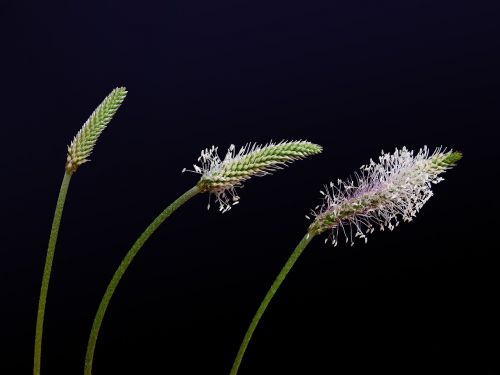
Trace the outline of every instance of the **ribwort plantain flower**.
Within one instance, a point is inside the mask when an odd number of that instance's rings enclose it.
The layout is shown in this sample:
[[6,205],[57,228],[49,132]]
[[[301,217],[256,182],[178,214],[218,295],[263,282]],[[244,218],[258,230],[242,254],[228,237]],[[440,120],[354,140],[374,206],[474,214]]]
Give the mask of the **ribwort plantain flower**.
[[[243,182],[254,176],[265,176],[286,166],[290,163],[321,152],[323,147],[306,141],[282,141],[278,143],[270,142],[262,146],[255,143],[248,143],[237,152],[235,145],[231,145],[223,160],[219,156],[217,147],[213,146],[202,151],[198,161],[201,165],[193,165],[194,169],[189,171],[200,174],[201,177],[197,185],[201,192],[208,192],[214,195],[222,213],[227,212],[232,206],[239,203],[239,197],[235,189],[243,186]],[[183,168],[183,172],[188,170]]]
[[[460,152],[448,151],[438,148],[431,155],[425,146],[416,155],[405,148],[396,151],[392,154],[382,153],[377,164],[371,159],[369,164],[361,167],[361,172],[355,174],[354,179],[343,181],[339,180],[336,185],[332,183],[321,192],[324,198],[323,204],[316,207],[312,212],[314,219],[307,232],[296,247],[276,278],[262,301],[249,326],[242,341],[229,375],[236,375],[253,334],[266,309],[289,272],[312,239],[325,231],[332,230],[331,239],[334,245],[338,243],[339,229],[345,234],[347,242],[353,243],[352,233],[366,241],[366,234],[373,232],[375,226],[379,226],[382,230],[386,227],[391,230],[399,224],[398,217],[405,221],[411,221],[416,214],[432,195],[431,185],[443,181],[441,174],[455,165],[462,156]],[[344,227],[348,227],[349,235]]]
[[127,92],[125,87],[120,87],[114,89],[95,110],[76,135],[68,148],[66,167],[66,171],[70,174],[74,173],[80,165],[89,161],[89,157],[96,143],[98,138],[106,127],[126,97]]
[[310,233],[318,234],[331,229],[332,233],[330,237],[333,245],[338,245],[339,233],[343,233],[347,242],[353,245],[356,237],[367,240],[367,234],[373,232],[376,227],[392,230],[400,223],[400,219],[405,222],[411,221],[433,194],[431,186],[442,181],[441,174],[455,165],[462,155],[458,152],[448,151],[438,148],[431,154],[427,147],[420,149],[417,155],[403,147],[391,154],[382,152],[378,164],[371,160],[369,164],[362,166],[359,173],[355,174],[353,179],[345,181],[338,180],[337,184],[330,183],[321,193],[323,197],[323,204],[315,208],[311,213],[315,218],[309,229]]

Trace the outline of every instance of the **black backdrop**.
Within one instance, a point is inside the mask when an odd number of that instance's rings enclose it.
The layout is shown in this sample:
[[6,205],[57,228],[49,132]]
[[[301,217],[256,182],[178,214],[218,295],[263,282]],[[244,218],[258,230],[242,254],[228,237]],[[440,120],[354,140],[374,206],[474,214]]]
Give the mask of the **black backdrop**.
[[309,158],[271,176],[250,181],[241,192],[241,204],[225,214],[206,210],[207,196],[197,197],[172,216],[147,244],[121,282],[106,316],[96,353],[94,374],[227,374],[245,330],[261,298],[308,225],[304,216],[319,200],[318,190],[328,181],[346,177],[372,157],[396,147],[447,146],[463,151],[464,157],[457,168],[449,172],[415,222],[399,226],[393,233],[374,233],[366,245],[330,247],[318,239],[311,244],[275,298],[255,334],[241,368],[240,374],[363,374],[367,373],[498,374],[498,257],[496,253],[498,194],[497,190],[500,41],[497,2],[415,1],[138,1],[22,2],[4,0],[0,8],[2,20],[2,144],[0,148],[2,241],[0,270],[2,288],[0,374],[25,374],[31,372],[36,306],[50,224],[64,165],[66,145],[102,98],[115,86],[124,85],[130,90],[126,101],[98,143],[91,162],[79,170],[72,181],[61,228],[47,307],[43,354],[43,374],[81,374],[88,332],[98,301],[118,262],[141,231],[166,205],[196,182],[196,176],[179,172],[194,163],[202,147],[286,139],[307,139],[324,145],[324,154]]

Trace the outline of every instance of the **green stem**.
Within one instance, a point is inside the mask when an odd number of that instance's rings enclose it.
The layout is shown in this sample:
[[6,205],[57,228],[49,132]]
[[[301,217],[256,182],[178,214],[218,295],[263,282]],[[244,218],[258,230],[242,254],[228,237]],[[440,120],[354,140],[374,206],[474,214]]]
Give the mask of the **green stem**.
[[295,263],[314,236],[312,233],[307,233],[298,244],[293,252],[276,278],[265,296],[252,320],[241,344],[231,370],[230,375],[236,375],[246,350],[253,334],[261,318],[270,302],[280,286]]
[[85,362],[84,375],[90,375],[92,371],[92,366],[95,349],[98,336],[101,325],[108,306],[115,290],[125,272],[143,245],[162,223],[167,218],[177,209],[185,203],[191,198],[200,193],[200,189],[196,185],[178,198],[156,217],[152,222],[139,237],[125,256],[118,268],[115,272],[104,294],[97,311],[89,338]]
[[47,252],[43,274],[40,293],[37,316],[36,327],[34,353],[34,360],[33,375],[40,375],[41,365],[41,354],[42,346],[43,326],[48,289],[53,261],[58,234],[65,201],[69,185],[71,178],[71,174],[65,172],[61,185],[57,201],[51,229]]

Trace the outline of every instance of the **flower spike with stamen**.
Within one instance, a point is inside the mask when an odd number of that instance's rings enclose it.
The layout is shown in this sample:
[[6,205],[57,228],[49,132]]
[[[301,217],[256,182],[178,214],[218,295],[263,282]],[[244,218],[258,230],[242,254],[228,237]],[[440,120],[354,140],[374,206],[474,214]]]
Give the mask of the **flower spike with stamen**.
[[369,164],[361,167],[361,171],[355,175],[354,179],[344,181],[338,180],[337,184],[330,183],[322,193],[324,201],[321,206],[311,212],[315,218],[309,229],[310,233],[319,234],[327,230],[332,230],[331,238],[332,244],[337,245],[339,234],[344,233],[347,242],[354,244],[354,239],[358,237],[367,241],[366,235],[373,232],[376,227],[392,230],[399,224],[399,218],[405,222],[411,221],[433,194],[431,185],[443,181],[441,174],[455,165],[461,157],[460,152],[446,151],[438,148],[431,154],[426,146],[416,154],[403,147],[401,150],[396,149],[393,154],[382,153],[377,164],[372,159]]
[[270,142],[262,146],[255,143],[248,143],[237,152],[235,146],[231,144],[223,160],[219,156],[217,147],[213,146],[208,149],[203,150],[198,160],[202,166],[195,165],[191,172],[200,173],[201,177],[197,185],[202,192],[208,192],[215,195],[221,212],[225,212],[240,201],[235,188],[243,187],[243,182],[254,176],[264,176],[284,167],[290,163],[321,152],[323,147],[306,141],[282,141],[278,143]]
[[202,152],[198,160],[202,167],[195,165],[192,172],[202,174],[198,183],[179,197],[162,211],[144,231],[135,242],[123,259],[110,281],[97,310],[89,337],[85,362],[84,375],[91,375],[94,353],[99,333],[105,314],[115,290],[124,274],[137,254],[149,238],[170,215],[186,202],[198,194],[206,192],[216,195],[216,198],[220,205],[220,210],[224,212],[239,201],[234,188],[241,187],[243,182],[254,176],[263,176],[283,167],[296,160],[321,152],[322,147],[305,141],[283,142],[276,144],[271,142],[262,147],[255,144],[247,144],[236,154],[234,144],[230,147],[224,159],[220,159],[217,153],[217,148],[213,147]]
[[98,138],[111,120],[125,98],[127,92],[124,87],[120,87],[114,89],[95,110],[74,138],[68,148],[66,171],[71,174],[75,172],[78,167],[84,163],[89,161],[89,157],[96,143]]
[[[382,229],[386,227],[392,230],[399,222],[397,218],[401,217],[403,221],[410,221],[432,195],[431,185],[442,181],[441,174],[455,165],[462,156],[460,152],[446,151],[438,148],[431,155],[425,146],[416,155],[404,148],[391,154],[382,153],[377,164],[372,159],[368,165],[361,167],[361,172],[355,175],[355,179],[344,182],[339,180],[337,185],[332,184],[323,191],[324,201],[323,205],[318,206],[311,212],[315,217],[307,232],[290,256],[261,303],[247,330],[233,364],[230,375],[236,375],[246,350],[254,332],[267,307],[289,272],[311,240],[317,235],[332,229],[332,243],[337,244],[340,228],[345,235],[347,242],[352,242],[352,233],[366,241],[366,233],[372,233],[376,224]],[[345,226],[349,227],[347,232]]]
[[42,280],[38,308],[35,334],[34,357],[33,371],[34,375],[40,375],[43,326],[47,295],[56,243],[66,197],[72,175],[80,165],[88,161],[88,158],[92,151],[99,136],[110,121],[124,99],[127,92],[124,86],[113,90],[97,108],[79,131],[68,148],[67,158],[64,176],[60,189],[52,224]]

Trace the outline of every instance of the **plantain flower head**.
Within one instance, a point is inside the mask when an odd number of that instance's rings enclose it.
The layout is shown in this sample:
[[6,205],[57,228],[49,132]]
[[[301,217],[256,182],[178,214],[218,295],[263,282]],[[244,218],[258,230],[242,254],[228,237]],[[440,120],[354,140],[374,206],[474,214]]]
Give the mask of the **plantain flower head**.
[[282,141],[278,143],[270,142],[262,146],[255,143],[248,143],[237,151],[234,145],[230,146],[224,158],[219,157],[217,147],[213,146],[202,151],[198,161],[200,165],[193,165],[194,169],[189,171],[202,175],[197,185],[201,192],[208,192],[214,195],[220,211],[225,212],[240,201],[235,189],[242,187],[244,182],[254,176],[264,176],[284,167],[292,162],[321,152],[323,147],[306,141]]
[[431,154],[426,146],[415,154],[404,147],[391,154],[382,152],[377,163],[371,160],[369,164],[362,166],[352,179],[345,181],[338,180],[336,184],[330,183],[321,193],[323,197],[323,204],[316,207],[312,212],[314,219],[309,228],[309,233],[316,235],[332,229],[330,238],[333,245],[337,245],[340,234],[344,234],[346,241],[353,245],[353,236],[367,241],[366,235],[373,232],[377,226],[382,230],[386,228],[393,230],[401,221],[410,222],[433,194],[431,186],[442,181],[441,174],[455,165],[462,157],[461,153],[438,148]]
[[66,171],[70,174],[74,173],[80,165],[89,161],[89,157],[92,152],[97,140],[118,109],[125,98],[127,92],[124,87],[120,87],[114,89],[102,102],[95,110],[76,135],[68,147],[68,151],[66,165]]

